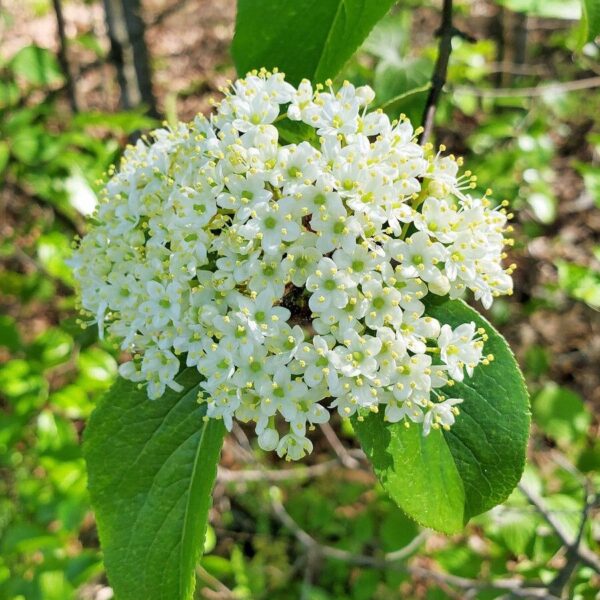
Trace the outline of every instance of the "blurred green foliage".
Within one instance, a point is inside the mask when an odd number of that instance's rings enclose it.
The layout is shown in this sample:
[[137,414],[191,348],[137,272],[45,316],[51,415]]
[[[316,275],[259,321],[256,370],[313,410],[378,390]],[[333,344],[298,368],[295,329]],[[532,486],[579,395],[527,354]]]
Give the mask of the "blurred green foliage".
[[[98,396],[112,384],[119,356],[112,346],[78,324],[67,259],[72,238],[81,229],[103,172],[116,160],[129,134],[153,125],[143,114],[68,113],[63,95],[64,80],[53,53],[33,44],[0,61],[0,181],[11,204],[2,207],[7,234],[0,241],[0,600],[61,600],[92,597],[92,584],[106,585],[90,506],[80,445],[82,430]],[[439,139],[463,155],[485,188],[492,181],[496,198],[508,198],[521,216],[516,253],[541,236],[561,242],[555,229],[560,210],[557,184],[568,168],[578,175],[579,195],[600,206],[600,135],[585,125],[600,115],[600,93],[593,89],[572,93],[564,86],[547,84],[592,76],[588,67],[600,57],[598,45],[589,42],[577,55],[578,33],[568,22],[528,41],[528,60],[541,70],[529,74],[526,63],[497,79],[497,42],[483,35],[475,44],[456,37],[450,65],[448,89],[438,110]],[[223,593],[223,585],[238,599],[370,600],[396,598],[453,598],[447,585],[412,578],[402,570],[402,562],[382,569],[321,557],[312,562],[305,549],[273,513],[269,481],[219,483],[213,517],[199,574],[198,597],[211,597],[204,587]],[[546,347],[531,344],[521,355],[531,391],[534,423],[530,461],[524,479],[575,538],[584,500],[584,477],[600,488],[600,444],[590,404],[564,382],[553,382],[550,375],[553,358]],[[530,582],[549,584],[565,562],[558,536],[521,493],[516,490],[506,504],[476,518],[465,533],[451,538],[432,536],[414,550],[415,564],[475,580],[519,576]],[[366,472],[339,468],[317,478],[295,478],[277,483],[287,511],[298,525],[321,543],[357,554],[379,556],[407,545],[420,532],[417,526],[398,511]],[[418,23],[413,3],[407,2],[379,25],[357,57],[348,64],[343,76],[357,83],[371,83],[390,114],[403,112],[419,123],[435,58],[435,38]],[[567,302],[580,302],[587,311],[600,308],[600,252],[597,244],[581,257],[556,260],[556,279],[511,302],[497,302],[491,316],[499,327],[542,307],[557,310]],[[577,2],[505,1],[506,9],[528,11],[542,17],[570,18]],[[588,566],[578,566],[568,589],[568,598],[595,599],[599,579]],[[583,542],[597,552],[600,535],[597,523],[588,522],[583,532]],[[477,591],[477,599],[501,597],[504,592],[490,589]],[[346,447],[353,446],[353,433],[346,428],[339,433]],[[329,447],[320,444],[316,460],[331,459]],[[467,15],[471,2],[457,2],[457,13]],[[531,94],[530,88],[546,84],[543,93]],[[497,83],[513,92],[497,94]],[[85,43],[96,48],[93,35]]]

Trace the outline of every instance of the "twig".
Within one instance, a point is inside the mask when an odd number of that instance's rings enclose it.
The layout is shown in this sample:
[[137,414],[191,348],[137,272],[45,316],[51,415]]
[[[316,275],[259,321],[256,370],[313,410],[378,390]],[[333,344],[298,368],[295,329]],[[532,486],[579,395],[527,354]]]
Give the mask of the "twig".
[[272,482],[277,482],[295,480],[299,480],[321,476],[326,473],[332,468],[339,465],[339,461],[336,459],[312,466],[277,470],[257,469],[242,470],[238,471],[227,469],[223,467],[218,468],[217,479],[222,482],[229,483],[265,481]]
[[415,88],[403,93],[399,94],[380,104],[374,107],[384,111],[388,110],[395,104],[400,101],[405,99],[410,96],[430,90],[432,86],[431,82],[428,82],[423,85],[419,87]]
[[199,565],[198,565],[196,569],[197,576],[215,589],[208,594],[207,593],[208,590],[204,590],[205,597],[207,597],[222,600],[233,600],[237,597],[231,590],[220,581],[209,573],[206,569]]
[[[314,465],[282,469],[268,469],[264,468],[240,470],[231,470],[223,467],[219,467],[217,477],[220,482],[228,483],[265,481],[272,482],[276,482],[296,480],[300,480],[322,476],[330,471],[334,468],[340,466],[341,460],[337,458]],[[359,464],[357,459],[361,457],[361,452],[352,450],[347,452],[349,458]]]
[[542,65],[530,65],[511,63],[507,63],[500,61],[492,62],[485,65],[485,69],[490,73],[508,73],[517,75],[534,76],[547,76],[549,72],[547,68]]
[[453,86],[451,91],[462,93],[467,93],[478,97],[485,98],[524,97],[539,97],[551,93],[563,93],[600,87],[600,76],[596,76],[567,82],[557,82],[535,86],[536,87],[511,88],[481,89],[469,86]]
[[418,549],[428,536],[428,532],[424,531],[419,534],[405,546],[393,552],[384,554],[380,557],[357,554],[320,543],[298,525],[286,510],[280,499],[281,494],[279,488],[271,488],[270,495],[273,513],[278,520],[289,529],[299,542],[309,550],[321,556],[353,564],[378,568],[384,568],[390,564],[405,559]]
[[359,466],[359,462],[353,457],[350,454],[341,442],[333,429],[329,423],[326,422],[319,425],[327,441],[334,451],[341,463],[348,469],[355,469]]
[[[505,39],[504,25],[506,18],[504,6],[500,5],[498,8],[498,12],[496,17],[492,22],[490,32],[496,41],[496,56],[497,64],[501,65],[505,63],[506,46]],[[495,72],[494,83],[494,87],[500,87],[503,81],[506,76],[505,72],[499,70]]]
[[438,30],[439,42],[438,54],[431,81],[432,85],[427,99],[422,119],[423,129],[419,140],[422,146],[426,143],[432,132],[438,102],[444,85],[446,81],[449,59],[452,49],[452,39],[455,34],[455,30],[452,21],[452,11],[453,5],[452,0],[444,0],[442,11],[442,19],[440,29]]
[[527,43],[528,31],[527,26],[528,20],[528,16],[526,12],[513,12],[513,18],[515,22],[512,27],[513,31],[513,38],[512,43],[514,55],[513,61],[517,64],[521,65],[525,63],[527,48]]
[[[519,489],[526,497],[544,519],[552,528],[566,547],[575,549],[578,560],[585,564],[600,574],[600,559],[585,545],[580,540],[574,539],[561,522],[556,518],[555,514],[546,507],[542,499],[538,496],[536,492],[521,482],[519,485]],[[586,508],[586,516],[588,509]]]
[[250,442],[244,431],[238,423],[234,422],[233,424],[232,433],[237,443],[237,448],[239,452],[247,462],[258,462],[254,456]]
[[166,8],[158,14],[151,20],[147,22],[147,27],[151,28],[155,27],[159,25],[166,19],[180,10],[185,7],[189,0],[179,0]]
[[557,600],[543,587],[523,587],[520,579],[502,579],[486,582],[452,575],[418,566],[408,565],[402,561],[414,553],[425,540],[429,532],[420,532],[410,543],[396,551],[384,554],[380,557],[356,554],[320,543],[298,525],[286,510],[280,499],[280,490],[272,487],[270,495],[273,513],[276,517],[310,553],[323,557],[338,560],[352,564],[377,568],[389,568],[401,570],[411,575],[458,587],[464,590],[476,590],[489,589],[506,590],[515,597],[526,598],[543,598],[547,600]]
[[305,556],[305,561],[300,600],[309,600],[311,596],[311,590],[317,564],[317,558],[314,554],[308,553]]
[[579,528],[575,539],[571,545],[567,547],[566,558],[565,564],[560,570],[552,582],[548,586],[550,592],[560,596],[567,585],[573,573],[579,562],[579,551],[588,519],[591,507],[595,504],[596,498],[591,489],[591,486],[588,480],[585,487],[585,494],[584,505],[581,514]]
[[53,4],[57,22],[57,29],[59,41],[58,58],[65,80],[65,84],[71,108],[74,114],[78,112],[78,107],[75,88],[68,59],[67,46],[67,39],[65,29],[65,23],[62,8],[61,0],[53,0]]
[[[568,458],[561,452],[555,448],[549,450],[549,454],[553,462],[578,480],[578,481],[583,487],[587,487],[588,481],[586,478]],[[578,198],[575,202],[579,200]]]

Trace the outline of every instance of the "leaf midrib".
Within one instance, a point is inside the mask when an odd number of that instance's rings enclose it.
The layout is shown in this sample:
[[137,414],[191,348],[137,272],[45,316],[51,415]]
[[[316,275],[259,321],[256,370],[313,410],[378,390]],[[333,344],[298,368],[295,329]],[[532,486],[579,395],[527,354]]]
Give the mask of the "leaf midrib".
[[339,0],[337,7],[332,20],[328,29],[327,35],[321,47],[321,50],[319,54],[319,59],[316,66],[314,70],[313,77],[318,73],[321,66],[326,47],[327,47],[330,41],[335,24],[339,16],[342,5],[345,4],[345,0]]
[[[198,442],[191,475],[187,492],[187,497],[180,545],[181,545],[179,566],[181,566],[184,562],[185,543],[187,539],[188,518],[192,494],[191,492],[195,481],[198,463],[206,432],[208,428],[208,422],[204,421],[201,432],[200,438]],[[184,569],[180,569],[179,583],[180,587],[180,595],[185,590]],[[208,523],[208,517],[206,522]]]

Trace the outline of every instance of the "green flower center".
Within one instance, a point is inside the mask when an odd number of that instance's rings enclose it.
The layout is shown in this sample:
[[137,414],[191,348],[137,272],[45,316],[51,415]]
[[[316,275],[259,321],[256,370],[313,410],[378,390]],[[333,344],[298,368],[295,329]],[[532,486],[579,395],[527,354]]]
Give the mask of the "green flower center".
[[328,363],[328,361],[326,357],[324,356],[320,356],[316,362],[316,366],[320,368],[324,368],[327,367]]
[[372,303],[374,308],[378,310],[382,309],[385,305],[385,299],[381,297],[377,297],[373,299]]
[[360,351],[355,351],[352,353],[352,357],[355,362],[359,363],[363,361],[365,357],[364,353]]
[[309,262],[307,258],[303,256],[301,256],[296,259],[295,264],[297,268],[301,269],[305,267],[309,264]]

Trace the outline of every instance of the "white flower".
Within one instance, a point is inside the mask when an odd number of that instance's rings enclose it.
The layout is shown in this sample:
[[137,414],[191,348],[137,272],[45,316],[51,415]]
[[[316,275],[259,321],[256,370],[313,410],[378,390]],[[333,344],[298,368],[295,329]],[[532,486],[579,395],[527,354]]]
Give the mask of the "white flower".
[[444,243],[453,242],[457,235],[456,231],[459,221],[459,217],[455,206],[444,199],[440,199],[433,197],[428,197],[424,202],[421,208],[421,212],[417,214],[414,220],[416,228],[427,233],[430,236]]
[[432,428],[439,428],[440,426],[446,429],[450,428],[455,423],[455,417],[458,413],[458,409],[454,408],[457,404],[463,403],[463,399],[452,398],[436,404],[434,404],[424,417],[423,424],[423,434],[427,436]]
[[314,274],[308,277],[306,287],[311,294],[309,301],[309,307],[313,312],[318,313],[326,310],[331,307],[342,308],[348,303],[348,289],[354,287],[354,283],[343,270],[338,270],[337,266],[334,261],[328,258],[323,258],[318,264]]
[[323,136],[342,134],[348,135],[357,131],[359,110],[362,103],[361,99],[357,98],[354,87],[346,81],[338,93],[318,93],[315,101],[315,105],[305,110],[306,116],[302,116],[305,122],[314,127],[318,127],[317,134]]
[[464,377],[463,370],[464,368],[471,377],[474,369],[482,359],[483,344],[482,340],[475,337],[476,333],[475,323],[471,322],[460,325],[454,330],[448,325],[442,325],[438,340],[438,345],[440,349],[440,356],[442,360],[447,366],[450,377],[458,381],[462,381]]
[[280,457],[285,456],[290,460],[298,460],[302,458],[307,454],[311,453],[313,448],[312,442],[308,439],[304,437],[290,433],[284,436],[280,441],[277,447],[277,453]]
[[291,102],[286,115],[292,120],[298,121],[308,119],[311,112],[314,106],[313,100],[314,94],[312,86],[309,80],[303,79],[300,83],[297,90],[294,90]]
[[378,329],[390,324],[399,327],[402,321],[403,314],[400,305],[401,296],[400,292],[393,287],[386,286],[376,279],[370,279],[361,286],[364,295],[368,302],[369,307],[365,319],[365,323],[373,329]]
[[175,355],[168,351],[161,351],[156,346],[147,350],[142,360],[141,372],[148,381],[148,397],[152,399],[158,398],[164,393],[166,385],[177,392],[183,390],[182,386],[174,381],[175,377],[180,369],[180,365],[179,361]]
[[262,203],[257,205],[251,213],[251,219],[244,225],[239,228],[240,235],[247,239],[260,239],[262,247],[266,253],[271,254],[278,252],[283,242],[291,242],[297,239],[300,234],[300,227],[298,223],[292,219],[290,215],[282,210],[278,203]]
[[424,417],[423,410],[419,405],[409,400],[402,402],[397,401],[395,398],[390,398],[385,407],[385,420],[393,423],[408,419],[413,422],[419,423],[423,422]]
[[276,334],[280,327],[286,323],[290,316],[290,311],[284,307],[278,306],[273,306],[273,302],[277,299],[267,290],[265,290],[255,297],[248,297],[240,294],[237,299],[240,311],[247,320],[250,330],[254,333],[254,337],[262,341],[265,336],[272,336]]
[[205,351],[202,357],[198,359],[196,365],[199,371],[205,374],[206,379],[201,386],[208,390],[214,390],[232,377],[235,370],[231,351],[227,348],[225,342],[216,343],[210,339],[201,341]]
[[391,257],[400,263],[400,275],[405,278],[419,278],[427,282],[436,279],[439,273],[439,269],[437,265],[445,259],[446,253],[444,246],[438,242],[433,242],[425,232],[417,232],[410,237],[404,242],[395,240],[390,243],[389,250]]
[[370,379],[374,378],[379,365],[376,357],[380,350],[382,345],[381,338],[366,335],[361,337],[355,330],[347,330],[342,336],[344,346],[337,346],[334,351],[333,356],[333,364],[342,375],[350,377],[355,376],[364,376]]
[[[494,207],[489,197],[469,194],[475,185],[469,172],[459,175],[460,160],[419,146],[411,123],[404,117],[393,124],[382,111],[367,112],[375,96],[371,88],[344,83],[341,88],[314,86],[305,79],[294,89],[281,74],[260,70],[232,83],[210,120],[200,115],[190,123],[154,131],[151,143],[141,140],[126,149],[118,171],[112,169],[89,228],[71,261],[83,311],[98,324],[100,335],[109,337],[134,358],[119,367],[120,376],[146,386],[149,398],[159,398],[167,388],[182,391],[176,379],[183,364],[197,369],[207,417],[221,419],[230,431],[234,420],[254,424],[259,446],[295,461],[313,450],[307,434],[316,424],[326,422],[333,407],[343,416],[384,409],[388,422],[422,423],[423,432],[453,425],[460,399],[442,400],[439,388],[472,375],[476,366],[492,359],[483,355],[486,334],[472,323],[445,325],[425,313],[428,293],[457,298],[468,290],[488,308],[496,296],[512,293],[511,268],[502,267],[507,218],[504,206]],[[290,145],[279,137],[278,122],[285,117],[309,125],[307,138]]]
[[365,275],[381,269],[386,260],[384,251],[378,246],[372,249],[365,243],[356,245],[352,248],[347,250],[341,249],[336,250],[333,255],[333,260],[339,268],[346,269],[351,279],[357,283],[364,281]]
[[288,247],[285,261],[290,274],[290,280],[295,286],[300,287],[305,284],[308,276],[314,272],[316,266],[324,256],[314,247],[315,239],[314,234],[306,233],[298,242],[298,243]]
[[279,443],[279,436],[278,432],[274,429],[270,428],[265,428],[262,433],[259,434],[257,438],[260,448],[266,451],[272,451],[276,449]]

